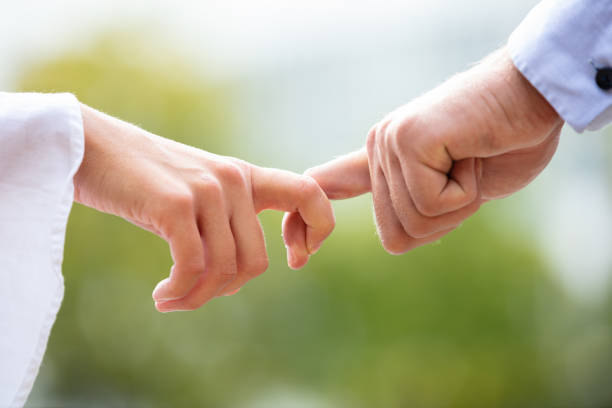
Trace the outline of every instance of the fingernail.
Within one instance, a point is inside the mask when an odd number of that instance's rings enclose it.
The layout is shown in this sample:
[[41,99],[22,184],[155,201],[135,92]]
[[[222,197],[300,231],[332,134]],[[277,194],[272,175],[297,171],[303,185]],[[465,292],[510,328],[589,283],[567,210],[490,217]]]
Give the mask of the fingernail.
[[160,307],[160,303],[162,302],[157,302],[156,300],[155,305],[155,307],[158,312],[163,313],[167,313],[172,311],[170,310],[163,310],[161,305]]
[[167,291],[166,282],[169,280],[166,278],[157,283],[152,293],[152,296],[154,300],[158,302],[161,301],[167,300],[167,297],[165,293],[163,293]]
[[164,289],[159,287],[159,284],[155,289],[152,294],[152,297],[155,302],[163,302],[171,300],[175,299],[174,298],[166,295],[165,293],[164,295]]
[[287,248],[287,255],[288,263],[290,267],[296,262],[296,257],[293,251],[288,247]]
[[240,290],[240,288],[237,289],[231,292],[225,294],[224,296],[231,296],[239,292]]
[[322,245],[322,242],[320,242],[314,245],[309,245],[308,252],[311,256],[312,255],[318,252]]

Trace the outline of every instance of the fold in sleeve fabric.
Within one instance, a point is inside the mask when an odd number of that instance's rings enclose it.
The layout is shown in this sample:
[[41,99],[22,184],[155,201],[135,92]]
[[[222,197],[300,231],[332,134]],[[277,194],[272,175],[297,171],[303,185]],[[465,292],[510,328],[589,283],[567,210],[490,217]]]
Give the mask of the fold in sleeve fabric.
[[596,130],[612,122],[612,90],[601,89],[596,82],[597,69],[612,68],[612,0],[544,0],[535,7],[509,38],[508,49],[515,65],[530,82],[548,101],[565,121],[577,131]]
[[83,127],[79,103],[72,94],[0,93],[0,298],[2,302],[0,309],[0,407],[23,407],[32,387],[44,354],[50,332],[63,297],[64,289],[61,268],[66,224],[73,200],[73,177],[80,165],[84,151]]

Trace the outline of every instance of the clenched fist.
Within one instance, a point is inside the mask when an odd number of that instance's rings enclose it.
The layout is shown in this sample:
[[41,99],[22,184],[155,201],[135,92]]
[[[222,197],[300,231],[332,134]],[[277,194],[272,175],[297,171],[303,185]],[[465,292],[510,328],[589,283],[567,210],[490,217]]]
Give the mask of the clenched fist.
[[[390,253],[398,254],[438,239],[458,226],[486,201],[507,196],[527,185],[545,168],[555,152],[563,122],[555,111],[514,66],[505,50],[501,50],[468,71],[452,78],[437,88],[389,114],[370,130],[364,149],[311,169],[305,173],[316,179],[330,199],[348,198],[371,191],[378,230],[384,248]],[[296,214],[286,217],[297,225],[302,223]]]

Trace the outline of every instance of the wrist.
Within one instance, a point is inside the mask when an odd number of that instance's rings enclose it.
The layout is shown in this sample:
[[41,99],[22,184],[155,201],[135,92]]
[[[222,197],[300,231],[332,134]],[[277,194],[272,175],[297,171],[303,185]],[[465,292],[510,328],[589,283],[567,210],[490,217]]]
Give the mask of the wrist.
[[548,130],[562,122],[561,118],[552,106],[544,97],[523,75],[515,66],[506,48],[504,47],[486,58],[482,65],[487,70],[489,91],[493,93],[501,111],[505,117],[511,124],[510,128],[515,130],[532,132],[537,129]]
[[83,123],[84,139],[84,154],[82,162],[74,177],[74,201],[93,207],[92,189],[102,189],[104,180],[115,162],[121,159],[121,149],[125,147],[127,143],[119,121],[84,104],[80,104]]
[[74,187],[74,202],[83,203],[82,190],[82,185],[84,184],[84,180],[87,179],[90,172],[90,166],[91,156],[95,156],[96,147],[95,138],[92,136],[95,120],[92,116],[92,109],[81,102],[80,107],[83,124],[84,140],[84,152],[83,159],[79,168],[75,174],[73,179]]

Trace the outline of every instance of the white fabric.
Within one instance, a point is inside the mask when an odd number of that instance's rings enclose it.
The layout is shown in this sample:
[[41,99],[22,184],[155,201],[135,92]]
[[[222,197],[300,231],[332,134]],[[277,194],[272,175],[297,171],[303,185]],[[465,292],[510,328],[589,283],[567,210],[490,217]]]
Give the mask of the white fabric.
[[[23,406],[32,387],[44,354],[50,332],[63,297],[64,288],[61,268],[66,224],[73,200],[73,177],[81,162],[84,149],[82,121],[78,100],[69,94],[16,94],[0,92],[0,297],[2,304],[0,311],[0,408]],[[595,70],[590,61],[597,66],[612,66],[612,0],[543,0],[527,17],[509,38],[508,48],[515,65],[573,128],[580,132],[586,129],[597,129],[612,121],[612,91],[604,92],[595,83]]]
[[61,268],[66,224],[73,199],[73,177],[82,160],[84,148],[82,121],[79,105],[75,97],[69,94],[20,94],[0,92],[0,298],[2,302],[0,309],[0,408],[23,406],[35,380],[46,347],[49,334],[62,300],[64,288]]
[[612,0],[544,0],[535,7],[509,38],[508,49],[515,65],[549,102],[566,122],[570,124],[576,131],[597,130],[612,121],[612,91],[602,91],[595,82],[596,70],[592,63],[597,67],[612,67]]

